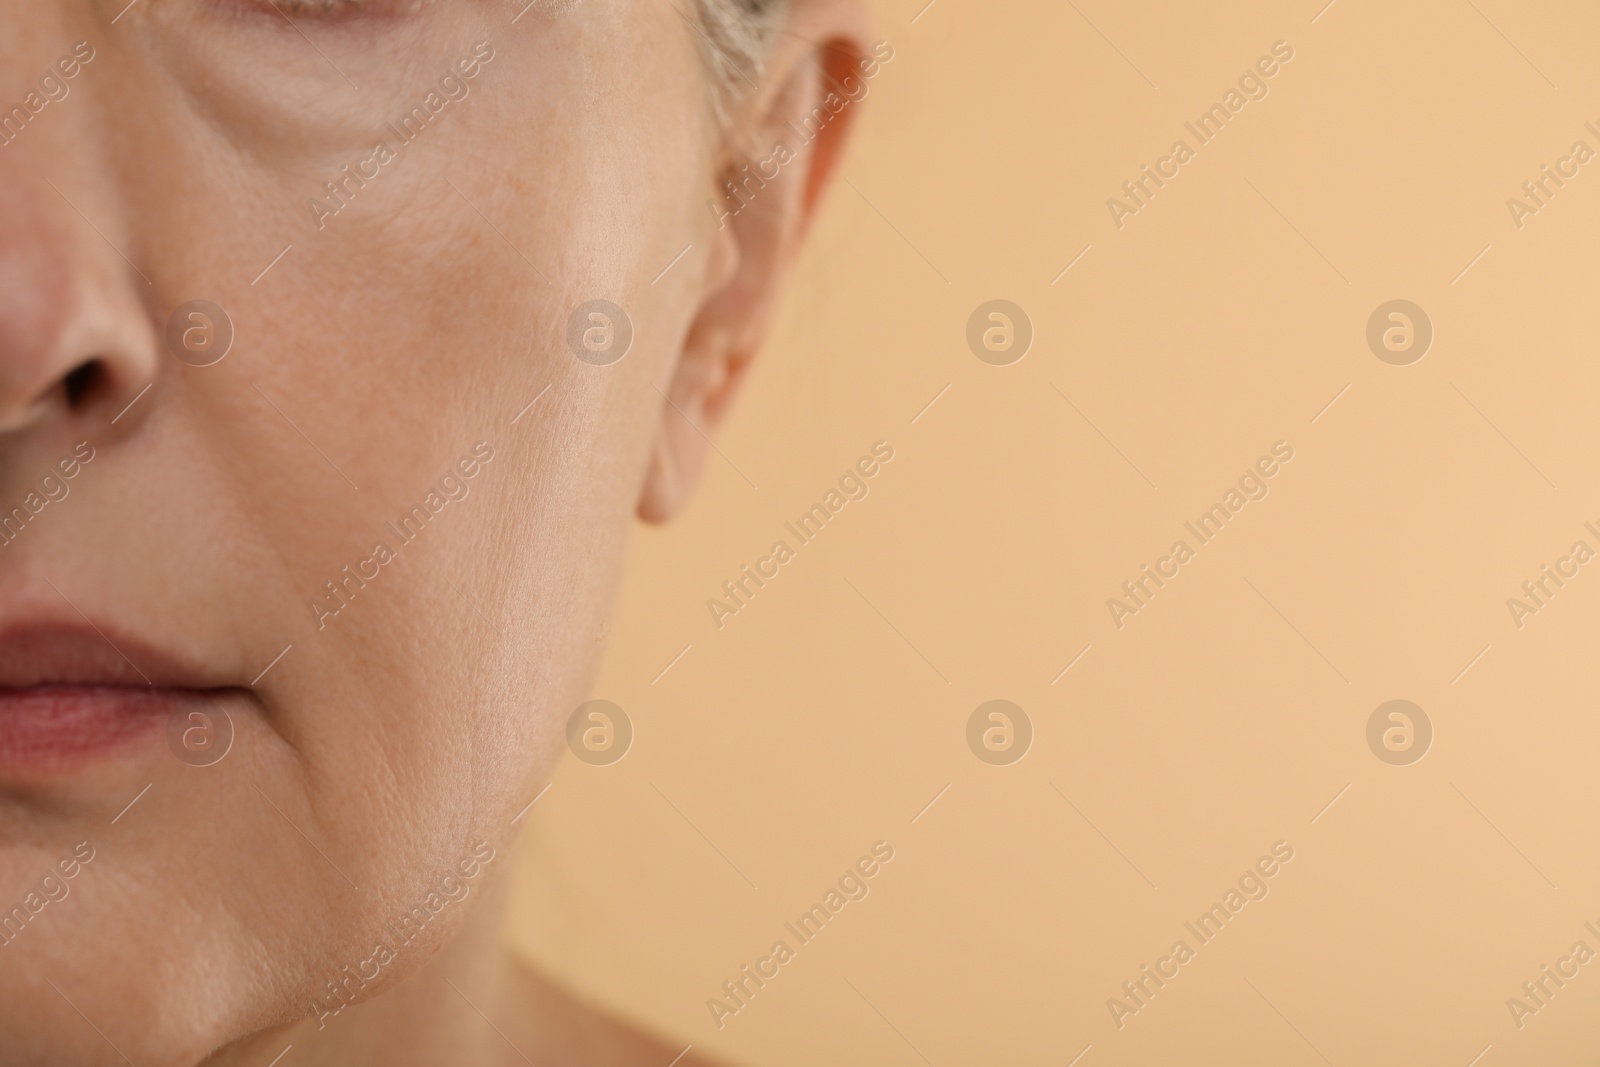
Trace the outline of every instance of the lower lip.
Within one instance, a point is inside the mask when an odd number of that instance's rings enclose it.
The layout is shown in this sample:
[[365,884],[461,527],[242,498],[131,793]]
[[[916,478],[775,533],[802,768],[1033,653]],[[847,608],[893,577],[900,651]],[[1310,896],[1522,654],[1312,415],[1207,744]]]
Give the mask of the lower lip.
[[49,774],[67,771],[104,759],[163,729],[174,714],[190,709],[213,706],[216,700],[201,691],[119,686],[40,686],[25,688],[0,688],[0,776]]

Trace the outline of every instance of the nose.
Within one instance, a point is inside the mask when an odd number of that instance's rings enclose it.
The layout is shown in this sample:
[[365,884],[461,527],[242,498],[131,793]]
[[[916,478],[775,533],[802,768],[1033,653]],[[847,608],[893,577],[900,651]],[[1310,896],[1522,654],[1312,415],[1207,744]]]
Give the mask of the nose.
[[38,160],[9,145],[0,149],[0,435],[60,424],[76,424],[74,432],[91,431],[98,440],[131,429],[143,414],[127,407],[155,380],[158,370],[157,343],[142,291],[150,284],[115,244],[118,212],[86,185],[60,184],[45,175]]

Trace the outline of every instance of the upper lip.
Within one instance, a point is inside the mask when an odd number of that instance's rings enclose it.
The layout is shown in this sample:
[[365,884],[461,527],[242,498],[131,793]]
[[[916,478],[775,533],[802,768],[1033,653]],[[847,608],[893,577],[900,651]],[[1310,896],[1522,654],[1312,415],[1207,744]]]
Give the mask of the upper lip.
[[31,623],[18,621],[0,623],[0,688],[26,688],[38,686],[79,686],[185,688],[213,688],[228,684],[206,679],[200,669],[135,637],[81,619]]

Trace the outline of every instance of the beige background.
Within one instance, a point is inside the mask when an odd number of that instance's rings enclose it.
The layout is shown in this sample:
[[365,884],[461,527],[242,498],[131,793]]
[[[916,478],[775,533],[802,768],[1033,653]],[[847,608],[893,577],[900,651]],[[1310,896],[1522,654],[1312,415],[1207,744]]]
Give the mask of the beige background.
[[[1600,921],[1596,701],[1600,563],[1589,565],[1519,631],[1505,602],[1600,520],[1600,371],[1594,358],[1600,162],[1591,163],[1519,231],[1505,201],[1600,122],[1599,15],[1590,4],[1480,1],[1195,4],[936,1],[881,0],[878,31],[898,53],[879,77],[783,320],[693,508],[669,529],[640,531],[599,695],[627,708],[638,735],[621,763],[597,768],[569,759],[526,820],[518,944],[588,994],[701,1051],[749,1064],[1195,1064],[1567,1064],[1600,1046],[1600,961],[1592,962],[1519,1030],[1505,1003]],[[1104,604],[1280,438],[1297,452],[1270,487],[1120,632]],[[719,632],[704,605],[879,438],[897,455],[830,527]],[[879,838],[896,859],[722,1031],[705,1004]],[[1278,39],[1296,58],[1122,230],[1104,202],[1168,147]],[[1296,859],[1119,1031],[1105,1005],[1279,839]],[[1037,329],[1030,354],[1009,368],[984,365],[965,346],[967,316],[992,297],[1020,303]],[[1364,342],[1368,315],[1394,297],[1420,303],[1437,331],[1427,357],[1407,368],[1380,363]],[[965,745],[967,716],[994,697],[1021,704],[1037,734],[1021,763],[986,766]],[[1367,717],[1394,697],[1421,704],[1437,734],[1421,763],[1389,767],[1366,747]]]

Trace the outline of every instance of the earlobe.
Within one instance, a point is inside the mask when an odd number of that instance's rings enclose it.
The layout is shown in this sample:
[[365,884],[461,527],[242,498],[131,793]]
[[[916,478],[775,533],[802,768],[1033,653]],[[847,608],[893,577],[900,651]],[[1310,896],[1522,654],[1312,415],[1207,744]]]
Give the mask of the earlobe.
[[669,445],[663,438],[665,433],[658,436],[650,458],[637,508],[637,515],[643,521],[657,524],[667,522],[679,509],[682,502],[678,472],[680,461],[668,453]]
[[791,9],[791,22],[773,43],[762,81],[725,137],[720,165],[711,179],[714,210],[705,214],[704,231],[713,248],[696,298],[699,303],[669,383],[661,393],[662,413],[636,512],[643,521],[664,522],[682,507],[703,473],[712,441],[776,315],[784,286],[840,154],[864,91],[865,24],[854,0],[798,0]]

